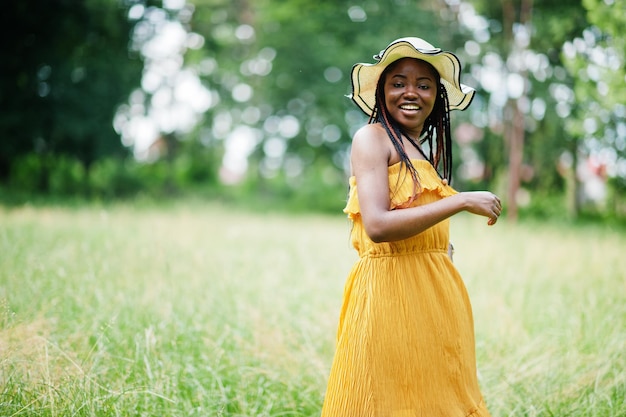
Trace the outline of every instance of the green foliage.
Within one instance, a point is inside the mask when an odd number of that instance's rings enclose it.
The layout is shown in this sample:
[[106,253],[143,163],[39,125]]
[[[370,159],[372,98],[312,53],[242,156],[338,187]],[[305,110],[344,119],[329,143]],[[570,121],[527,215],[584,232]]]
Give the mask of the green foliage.
[[180,145],[183,149],[175,155],[174,160],[170,162],[173,166],[175,184],[182,189],[195,187],[199,185],[214,185],[218,183],[218,170],[221,164],[219,153],[215,146],[211,147],[203,145],[197,141],[192,141],[188,142],[184,142]]
[[346,203],[348,190],[346,177],[336,170],[326,164],[316,164],[306,168],[304,173],[290,177],[280,173],[270,179],[257,176],[250,175],[242,185],[231,188],[232,197],[242,205],[248,206],[251,201],[256,210],[274,210],[298,212],[315,212],[340,213]]
[[54,159],[54,165],[50,168],[49,183],[49,188],[51,193],[57,195],[69,195],[84,194],[86,187],[86,175],[84,167],[81,162],[74,158],[67,156],[62,156]]
[[32,194],[40,193],[43,191],[49,191],[51,195],[62,196],[69,196],[77,194],[83,194],[86,189],[86,177],[83,165],[77,160],[71,157],[63,156],[56,158],[46,155],[39,155],[31,153],[16,159],[13,163],[11,169],[11,186],[23,193]]
[[568,215],[568,209],[566,205],[566,200],[562,194],[554,193],[541,193],[537,192],[532,195],[530,203],[524,207],[520,208],[520,216],[541,220],[550,219],[567,219]]
[[35,154],[28,154],[15,159],[12,165],[10,175],[12,187],[23,192],[35,192],[40,191],[47,175],[44,158]]
[[[328,167],[343,175],[347,150],[355,127],[367,120],[345,95],[349,93],[349,76],[352,65],[357,62],[372,62],[372,56],[396,38],[409,35],[422,36],[435,43],[448,32],[437,26],[436,13],[430,2],[420,3],[415,1],[382,3],[359,1],[348,4],[327,0],[315,2],[303,1],[274,2],[270,1],[232,2],[227,6],[215,1],[194,1],[195,7],[191,28],[205,38],[206,54],[218,63],[214,71],[203,77],[208,86],[220,94],[220,104],[210,111],[212,115],[227,115],[233,126],[247,125],[255,129],[261,138],[250,157],[251,166],[259,168],[250,175],[265,175],[262,166],[273,158],[263,149],[266,142],[278,138],[286,143],[285,157],[278,161],[280,171],[287,171],[285,164],[289,157],[299,158],[307,167],[312,161],[325,167],[314,168],[321,173]],[[252,99],[241,103],[234,100],[231,93],[234,87],[242,82],[254,88]],[[275,127],[285,117],[296,118],[298,129],[292,136]],[[237,39],[237,29],[245,25],[254,29],[252,38]],[[268,176],[267,182],[278,181],[277,187],[291,186],[280,179],[288,172]],[[321,192],[297,186],[290,191],[294,194]],[[260,61],[271,68],[271,72],[255,71]],[[208,127],[213,128],[216,120],[209,115],[205,120]],[[247,115],[257,110],[260,117],[251,118]],[[189,59],[199,60],[198,54],[192,54]],[[323,178],[317,178],[317,184],[322,182]]]
[[626,10],[626,2],[623,0],[614,0],[610,1],[602,0],[583,0],[582,2],[588,14],[589,21],[603,30],[607,35],[611,37],[613,41],[623,46],[626,42],[622,37],[623,28],[626,23],[626,13],[623,11]]
[[[99,160],[91,166],[89,180],[91,193],[96,197],[105,199],[129,197],[139,192],[142,188],[142,182],[140,177],[134,173],[131,167],[132,163],[118,158],[109,158]],[[153,181],[159,181],[158,175]]]
[[182,153],[174,161],[162,160],[151,163],[144,163],[118,157],[111,157],[99,159],[86,169],[78,159],[63,155],[55,157],[51,155],[30,153],[15,159],[12,164],[10,174],[11,181],[9,194],[13,193],[27,199],[37,194],[50,197],[78,197],[86,201],[90,199],[125,199],[137,196],[142,196],[158,198],[171,197],[178,193],[197,191],[198,187],[216,188],[217,178],[212,152],[199,150],[193,153]]
[[[587,0],[583,1],[590,24],[586,30],[568,43],[568,48],[564,49],[564,60],[570,73],[574,76],[574,92],[577,100],[575,117],[566,126],[568,131],[584,139],[586,144],[581,150],[586,155],[600,153],[600,148],[615,154],[610,162],[620,162],[624,164],[626,160],[626,109],[623,98],[626,93],[626,84],[624,80],[626,76],[626,43],[620,29],[626,23],[625,0],[618,0],[611,2]],[[617,176],[624,177],[622,172]]]
[[[523,99],[508,98],[507,104],[502,102],[502,95],[506,97],[507,84],[501,84],[499,90],[491,93],[479,87],[479,102],[470,107],[470,113],[477,113],[474,119],[488,119],[485,136],[503,146],[479,144],[476,148],[488,167],[496,170],[507,169],[509,147],[507,143],[506,130],[511,128],[513,123],[510,108],[515,107],[522,109],[524,120],[524,137],[522,185],[536,193],[539,200],[543,194],[554,193],[563,195],[564,184],[558,169],[559,158],[563,152],[571,150],[574,136],[564,128],[567,120],[555,111],[560,100],[552,93],[557,85],[571,85],[574,76],[564,70],[560,52],[564,42],[580,34],[588,24],[580,1],[573,0],[563,1],[549,0],[540,2],[507,0],[500,2],[474,0],[469,2],[489,23],[489,40],[480,43],[480,55],[475,57],[467,56],[469,64],[466,70],[470,73],[475,73],[474,67],[490,69],[491,65],[484,59],[491,54],[502,60],[501,76],[507,77],[511,74],[519,74],[524,80],[526,92]],[[531,110],[538,102],[546,109],[537,115]],[[537,64],[541,59],[546,67],[542,70]],[[486,146],[497,149],[496,152],[487,152]],[[527,29],[528,40],[522,36]]]
[[75,2],[64,0],[38,0],[27,2],[13,2],[5,5],[0,26],[4,31],[1,37],[2,75],[0,82],[0,103],[3,109],[0,119],[0,131],[4,137],[0,144],[0,181],[5,181],[13,160],[25,154],[46,152],[78,159],[85,166],[102,157],[125,154],[126,150],[112,127],[112,121],[117,107],[138,84],[141,73],[141,62],[130,58],[128,47],[131,25],[126,16],[127,9],[118,0],[104,0],[84,2]]
[[214,173],[205,167],[195,165],[190,155],[183,154],[179,158],[172,162],[165,160],[148,163],[143,163],[115,158],[111,158],[96,162],[90,172],[90,190],[93,196],[106,199],[125,198],[140,195],[159,198],[166,197],[175,197],[178,193],[202,184],[208,187],[213,187],[215,183]]
[[[8,2],[2,15],[0,102],[4,111],[0,115],[0,183],[16,193],[39,193],[50,196],[128,197],[139,194],[162,197],[195,192],[241,201],[249,194],[283,206],[336,209],[346,186],[327,178],[344,178],[352,133],[367,120],[348,99],[351,67],[355,62],[373,62],[372,55],[400,36],[419,36],[460,55],[464,65],[462,81],[479,89],[470,111],[454,116],[454,128],[464,121],[484,130],[482,137],[454,155],[457,168],[466,162],[467,149],[486,166],[482,178],[465,179],[456,174],[455,184],[461,189],[500,189],[508,167],[506,130],[511,123],[507,106],[492,106],[505,87],[492,95],[481,87],[480,68],[494,68],[485,57],[501,57],[505,72],[517,72],[513,33],[527,16],[530,30],[525,61],[546,60],[543,69],[525,74],[529,98],[518,103],[525,115],[524,185],[540,201],[543,195],[571,195],[557,163],[562,154],[589,150],[589,144],[602,146],[624,159],[624,55],[626,48],[620,31],[625,23],[624,0],[545,1],[537,2],[471,0],[466,2],[416,1],[294,1],[192,0],[182,10],[164,9],[160,1],[93,0],[76,3],[67,0]],[[147,12],[159,13],[205,39],[202,48],[183,51],[186,68],[197,74],[216,99],[198,127],[187,134],[162,132],[169,145],[158,162],[136,163],[111,123],[119,104],[128,101],[129,114],[137,111],[137,102],[127,98],[141,83],[140,39],[148,40],[156,29]],[[229,145],[229,134],[242,125],[251,130],[255,141],[249,160],[252,171],[238,190],[218,185],[222,157]],[[619,65],[600,69],[599,80],[589,65],[595,55],[592,48],[570,60],[563,54],[564,45],[582,41],[613,52]],[[472,6],[485,21],[488,38],[476,38],[456,13]],[[138,21],[128,21],[129,6],[145,6],[145,16]],[[253,88],[250,100],[234,97],[233,92],[241,84]],[[553,90],[559,86],[573,90],[577,100],[557,98]],[[272,155],[270,141],[281,140],[285,148],[283,156]],[[288,166],[294,161],[305,168],[297,180]],[[475,39],[480,52],[470,54],[467,44]],[[289,132],[280,123],[293,122],[298,126]],[[546,107],[543,116],[532,113],[535,106]],[[149,107],[152,91],[145,91],[144,105]],[[572,112],[557,111],[563,103]],[[608,201],[607,211],[616,205]],[[523,7],[530,5],[528,17]]]

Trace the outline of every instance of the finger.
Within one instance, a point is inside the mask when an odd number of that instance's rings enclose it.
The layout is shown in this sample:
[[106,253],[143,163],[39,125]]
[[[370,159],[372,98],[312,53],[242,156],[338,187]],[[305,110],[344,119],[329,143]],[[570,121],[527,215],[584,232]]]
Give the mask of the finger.
[[495,210],[494,209],[493,213],[492,217],[491,215],[488,221],[488,225],[494,225],[497,221],[499,217],[500,214],[499,211]]

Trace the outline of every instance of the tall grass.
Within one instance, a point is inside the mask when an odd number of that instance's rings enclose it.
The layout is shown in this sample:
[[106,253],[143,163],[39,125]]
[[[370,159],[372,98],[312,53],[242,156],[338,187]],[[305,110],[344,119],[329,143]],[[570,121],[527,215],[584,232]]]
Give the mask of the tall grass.
[[[319,416],[331,357],[344,280],[356,256],[348,242],[349,225],[343,216],[256,214],[213,205],[183,204],[167,208],[136,208],[126,205],[108,207],[0,209],[0,416]],[[626,416],[626,235],[599,226],[574,228],[563,225],[529,224],[486,226],[482,219],[460,215],[453,222],[452,236],[456,247],[455,262],[466,280],[474,308],[480,381],[493,416]]]

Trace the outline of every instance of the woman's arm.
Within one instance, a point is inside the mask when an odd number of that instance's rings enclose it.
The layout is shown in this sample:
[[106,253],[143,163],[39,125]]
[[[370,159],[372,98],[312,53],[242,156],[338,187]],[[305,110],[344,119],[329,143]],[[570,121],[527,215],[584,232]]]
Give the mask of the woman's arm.
[[426,205],[404,209],[390,210],[388,175],[388,168],[391,158],[395,151],[387,138],[382,136],[385,131],[372,125],[367,125],[356,133],[353,140],[351,155],[352,172],[357,181],[361,214],[365,231],[374,242],[396,241],[413,236],[462,211],[466,211],[489,218],[488,225],[494,225],[502,209],[498,197],[489,192],[463,192]]

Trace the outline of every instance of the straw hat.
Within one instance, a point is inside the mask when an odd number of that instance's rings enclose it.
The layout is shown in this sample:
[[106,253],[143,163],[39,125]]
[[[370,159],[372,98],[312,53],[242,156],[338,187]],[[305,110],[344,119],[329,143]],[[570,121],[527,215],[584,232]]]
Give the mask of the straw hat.
[[375,94],[378,81],[381,74],[388,65],[399,59],[409,57],[423,60],[431,64],[439,73],[442,83],[447,91],[450,110],[464,110],[470,105],[476,90],[460,83],[461,64],[458,58],[453,54],[437,48],[420,38],[414,37],[405,37],[393,41],[389,46],[374,57],[378,62],[374,64],[359,63],[354,65],[352,69],[352,93],[350,97],[368,116],[372,114],[375,104]]

